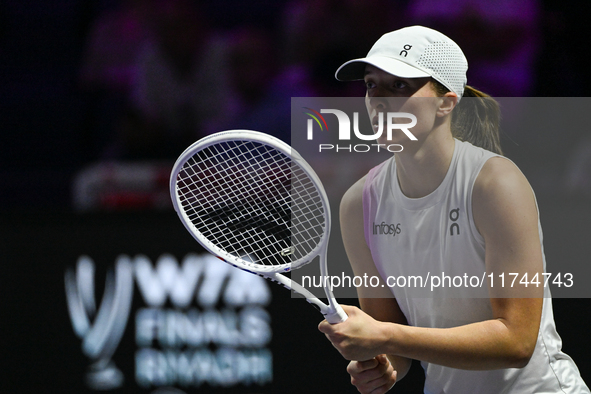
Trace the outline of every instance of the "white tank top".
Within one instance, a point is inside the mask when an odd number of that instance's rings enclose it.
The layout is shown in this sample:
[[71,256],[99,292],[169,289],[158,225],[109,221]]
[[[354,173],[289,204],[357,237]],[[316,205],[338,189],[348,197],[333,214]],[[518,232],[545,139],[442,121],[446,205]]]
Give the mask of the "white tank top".
[[[390,287],[410,326],[446,328],[487,320],[493,318],[486,284],[482,289],[450,285],[443,293],[444,299],[431,296],[417,298],[418,275],[430,284],[427,274],[433,275],[468,278],[475,277],[482,278],[485,274],[484,258],[485,254],[484,240],[477,230],[472,215],[472,187],[486,160],[498,155],[456,139],[452,161],[444,180],[436,190],[423,198],[411,199],[404,196],[398,184],[394,157],[373,168],[367,175],[363,191],[363,201],[365,237],[377,269],[385,280],[389,277],[406,279],[405,286]],[[422,362],[426,377],[424,392],[428,394],[573,393],[590,393],[572,359],[561,351],[561,339],[556,332],[549,289],[546,288],[538,340],[532,357],[526,367],[486,371],[468,371]],[[538,223],[541,242],[542,233]]]

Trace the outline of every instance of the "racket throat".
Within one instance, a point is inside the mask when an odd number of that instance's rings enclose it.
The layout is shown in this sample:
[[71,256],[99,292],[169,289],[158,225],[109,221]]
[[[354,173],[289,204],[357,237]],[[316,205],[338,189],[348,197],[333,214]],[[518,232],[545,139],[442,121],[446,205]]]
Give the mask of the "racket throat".
[[[305,297],[307,302],[311,304],[321,312],[329,323],[334,324],[345,321],[347,319],[347,315],[341,307],[333,298],[329,297],[329,306],[323,302],[311,292],[298,283],[283,275],[278,273],[273,273],[268,276],[268,278],[282,285],[286,288],[295,292]],[[332,291],[330,295],[332,296]]]

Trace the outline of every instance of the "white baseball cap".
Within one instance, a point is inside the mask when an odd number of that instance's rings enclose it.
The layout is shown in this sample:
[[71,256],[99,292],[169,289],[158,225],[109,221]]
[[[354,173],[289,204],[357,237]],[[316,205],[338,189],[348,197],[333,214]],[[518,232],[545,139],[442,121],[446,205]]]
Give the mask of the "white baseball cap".
[[338,80],[345,81],[360,80],[364,78],[366,64],[370,64],[390,74],[405,78],[431,77],[461,97],[467,82],[466,73],[468,66],[467,61],[460,47],[451,39],[438,31],[422,26],[411,26],[387,33],[377,40],[365,58],[351,60],[340,66],[335,75]]

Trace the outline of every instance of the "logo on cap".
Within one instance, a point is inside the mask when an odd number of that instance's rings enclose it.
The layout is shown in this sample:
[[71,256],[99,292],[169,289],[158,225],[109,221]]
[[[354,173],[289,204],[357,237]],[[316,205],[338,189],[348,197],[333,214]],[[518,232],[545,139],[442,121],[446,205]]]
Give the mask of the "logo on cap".
[[407,51],[409,51],[412,47],[412,45],[407,44],[405,45],[404,45],[403,49],[400,53],[399,55],[402,56],[406,57],[408,53]]

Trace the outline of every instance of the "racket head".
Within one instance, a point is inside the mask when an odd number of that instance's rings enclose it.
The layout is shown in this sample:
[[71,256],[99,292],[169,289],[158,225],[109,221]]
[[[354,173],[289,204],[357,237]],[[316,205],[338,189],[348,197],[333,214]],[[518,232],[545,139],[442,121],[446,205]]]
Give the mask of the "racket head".
[[173,205],[181,220],[189,232],[205,249],[236,267],[255,273],[266,274],[286,272],[308,263],[317,255],[326,251],[330,229],[330,210],[327,196],[320,180],[308,163],[289,145],[271,135],[251,130],[227,130],[205,137],[188,147],[178,158],[171,173],[170,190]]

